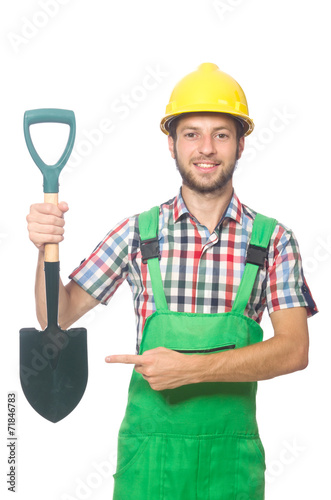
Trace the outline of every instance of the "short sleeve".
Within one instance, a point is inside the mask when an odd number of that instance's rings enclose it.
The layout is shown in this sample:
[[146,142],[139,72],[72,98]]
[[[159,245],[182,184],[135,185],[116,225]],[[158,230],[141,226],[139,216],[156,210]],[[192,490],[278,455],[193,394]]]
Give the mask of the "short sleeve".
[[292,231],[279,224],[276,226],[274,239],[272,237],[269,253],[269,268],[266,293],[267,305],[269,314],[277,310],[295,307],[305,307],[307,311],[307,316],[309,317],[317,313],[318,311],[303,273],[302,261],[297,240]]
[[130,219],[125,219],[114,227],[97,246],[88,258],[84,259],[81,263],[68,277],[74,281],[92,296],[103,304],[107,304],[117,289],[126,278],[128,273],[128,255]]

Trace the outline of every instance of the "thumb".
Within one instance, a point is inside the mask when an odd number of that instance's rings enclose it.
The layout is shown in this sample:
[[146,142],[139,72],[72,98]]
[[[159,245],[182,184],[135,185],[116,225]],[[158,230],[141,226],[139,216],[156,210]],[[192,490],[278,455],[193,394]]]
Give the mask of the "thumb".
[[69,210],[69,206],[68,205],[65,201],[61,201],[58,205],[59,209],[64,213],[68,211]]

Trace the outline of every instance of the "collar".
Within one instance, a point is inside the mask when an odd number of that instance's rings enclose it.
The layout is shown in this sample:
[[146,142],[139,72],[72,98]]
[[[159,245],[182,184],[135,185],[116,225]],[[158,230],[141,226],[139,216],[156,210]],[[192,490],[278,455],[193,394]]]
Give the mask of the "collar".
[[[232,197],[227,207],[223,216],[217,225],[217,227],[227,218],[235,221],[242,225],[243,213],[243,208],[241,203],[234,190]],[[181,187],[178,194],[175,198],[173,207],[174,213],[174,222],[176,223],[182,219],[188,216],[194,218],[190,213],[186,205],[182,196]]]

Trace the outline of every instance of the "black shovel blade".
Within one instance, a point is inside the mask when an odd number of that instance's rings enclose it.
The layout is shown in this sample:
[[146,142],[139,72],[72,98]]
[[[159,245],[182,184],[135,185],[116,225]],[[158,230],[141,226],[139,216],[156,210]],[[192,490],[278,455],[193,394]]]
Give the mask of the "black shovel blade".
[[79,403],[84,393],[87,384],[88,374],[87,341],[87,330],[83,328],[73,328],[66,331],[62,330],[57,326],[48,327],[43,331],[39,331],[34,328],[24,328],[20,330],[20,378],[23,391],[29,403],[41,416],[54,423],[66,417]]

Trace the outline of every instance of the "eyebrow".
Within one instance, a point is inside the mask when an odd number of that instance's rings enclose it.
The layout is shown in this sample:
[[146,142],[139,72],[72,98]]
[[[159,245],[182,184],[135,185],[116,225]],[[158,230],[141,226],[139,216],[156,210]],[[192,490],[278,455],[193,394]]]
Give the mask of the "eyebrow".
[[[186,130],[192,130],[196,131],[201,130],[201,127],[193,126],[184,126],[184,128],[180,130],[182,131],[182,132]],[[227,131],[231,132],[231,129],[226,126],[221,126],[219,127],[215,127],[211,130],[214,132],[214,131],[223,130],[229,130]]]

